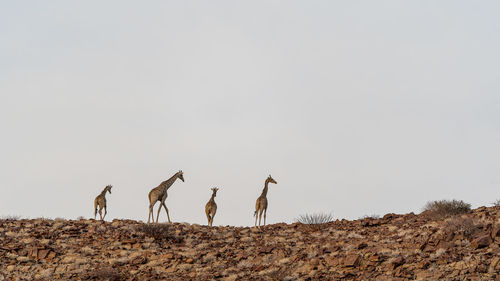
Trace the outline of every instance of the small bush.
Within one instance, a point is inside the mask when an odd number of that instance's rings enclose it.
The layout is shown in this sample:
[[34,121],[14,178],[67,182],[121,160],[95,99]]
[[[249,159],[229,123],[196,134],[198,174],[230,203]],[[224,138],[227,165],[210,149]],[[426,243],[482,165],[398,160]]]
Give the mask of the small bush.
[[376,214],[372,214],[374,215],[366,215],[360,218],[361,219],[380,219],[380,216]]
[[458,217],[450,219],[446,223],[444,229],[445,233],[450,236],[453,237],[456,235],[463,235],[464,237],[469,239],[473,237],[473,235],[483,226],[479,225],[476,225],[472,219],[470,218],[465,218]]
[[491,204],[496,207],[500,207],[500,199],[496,200],[496,201]]
[[19,220],[21,217],[17,215],[8,215],[0,217],[0,219],[5,220]]
[[88,274],[84,277],[91,279],[101,280],[118,281],[125,280],[126,276],[116,269],[110,268],[102,268],[95,270],[95,271]]
[[331,222],[335,219],[334,218],[332,214],[318,213],[314,214],[309,214],[301,215],[295,220],[298,222],[304,224],[312,225],[323,224]]
[[180,243],[182,242],[182,238],[178,237],[175,233],[168,225],[164,224],[143,224],[138,227],[139,231],[144,233],[147,236],[152,238],[157,242],[165,242]]
[[425,212],[434,217],[439,218],[456,215],[467,213],[471,210],[471,205],[461,200],[441,200],[437,201],[431,201],[426,204],[424,208]]

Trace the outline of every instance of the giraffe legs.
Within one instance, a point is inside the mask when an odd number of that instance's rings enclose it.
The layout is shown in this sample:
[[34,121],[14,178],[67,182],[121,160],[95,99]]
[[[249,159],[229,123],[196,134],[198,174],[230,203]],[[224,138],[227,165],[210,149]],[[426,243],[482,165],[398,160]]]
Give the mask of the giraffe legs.
[[103,220],[102,213],[102,207],[99,207],[99,210],[100,220]]
[[259,212],[259,229],[261,225],[261,222],[263,210],[261,209]]
[[150,204],[149,208],[148,219],[148,223],[150,223],[150,218],[152,218],[153,223],[154,221],[154,217],[153,210],[154,204]]
[[211,222],[210,213],[207,212],[206,214],[208,222],[208,225],[211,226]]
[[267,209],[264,209],[264,227],[266,224],[266,215]]
[[166,206],[164,202],[162,202],[162,204],[166,211],[167,215],[167,217],[170,224],[171,222],[171,220],[170,220],[168,208]]
[[161,210],[162,204],[160,203],[157,213],[156,223],[158,223],[160,211]]
[[103,221],[107,213],[107,208],[108,207],[104,206],[104,210],[105,212],[103,217]]

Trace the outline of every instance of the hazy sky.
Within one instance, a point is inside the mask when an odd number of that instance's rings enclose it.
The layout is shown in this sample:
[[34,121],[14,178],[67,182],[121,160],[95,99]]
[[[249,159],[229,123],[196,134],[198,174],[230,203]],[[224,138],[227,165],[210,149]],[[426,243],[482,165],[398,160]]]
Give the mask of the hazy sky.
[[[93,217],[93,200],[107,184],[114,184],[113,193],[108,195],[108,218],[147,219],[148,192],[181,168],[187,182],[176,182],[169,191],[167,202],[173,222],[206,223],[204,208],[214,186],[219,187],[214,225],[252,225],[255,202],[269,173],[279,182],[269,188],[268,222],[291,222],[302,213],[333,212],[335,217],[352,219],[371,214],[418,212],[428,200],[461,198],[475,207],[500,199],[500,3],[496,1],[367,1],[162,1],[12,1],[0,3],[0,216],[17,215],[24,217]],[[159,221],[167,221],[163,210]]]

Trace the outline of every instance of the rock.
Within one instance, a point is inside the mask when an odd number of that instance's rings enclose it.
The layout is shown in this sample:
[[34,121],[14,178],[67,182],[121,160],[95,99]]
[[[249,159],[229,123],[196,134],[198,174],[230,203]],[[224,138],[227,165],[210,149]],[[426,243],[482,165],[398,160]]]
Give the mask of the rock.
[[491,241],[490,237],[487,235],[485,235],[478,238],[477,238],[471,242],[471,247],[474,249],[479,249],[487,247],[490,245]]
[[500,237],[500,224],[497,224],[492,228],[491,237],[495,238],[496,237]]
[[[385,215],[385,219],[339,220],[323,225],[319,228],[304,227],[300,224],[287,225],[282,223],[259,228],[239,227],[211,227],[177,223],[171,224],[159,224],[158,233],[151,232],[154,228],[145,229],[143,223],[130,220],[115,220],[111,223],[91,220],[0,220],[0,276],[6,280],[191,280],[363,280],[397,281],[416,280],[494,280],[500,278],[500,251],[498,234],[500,209],[484,208],[480,213],[475,210],[462,216],[458,222],[472,222],[457,224],[459,228],[452,237],[447,230],[449,219],[436,220],[420,215]],[[469,233],[476,233],[471,242]]]
[[352,254],[350,255],[349,255],[344,259],[344,263],[343,263],[345,267],[355,267],[359,265],[360,261],[360,259],[358,255],[356,254]]
[[392,262],[392,264],[396,267],[401,265],[404,264],[405,260],[402,256],[397,256]]

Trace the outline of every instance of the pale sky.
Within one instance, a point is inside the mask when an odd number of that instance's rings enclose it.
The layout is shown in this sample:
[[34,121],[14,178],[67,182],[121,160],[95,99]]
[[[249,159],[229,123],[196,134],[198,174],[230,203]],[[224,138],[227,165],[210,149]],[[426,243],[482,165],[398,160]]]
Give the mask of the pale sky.
[[[115,218],[147,220],[148,192],[182,168],[186,182],[177,182],[170,188],[166,202],[173,222],[207,223],[203,209],[211,194],[211,187],[218,186],[216,225],[252,225],[255,202],[269,173],[279,183],[269,187],[268,223],[291,222],[302,213],[331,212],[337,218],[355,219],[372,214],[419,212],[428,200],[461,199],[478,208],[500,198],[500,3],[496,1],[354,1],[347,1],[25,1],[12,1],[0,3],[0,216],[67,218],[93,217],[93,200],[108,183],[115,187],[108,196],[108,220]],[[167,221],[164,210],[159,221]]]

